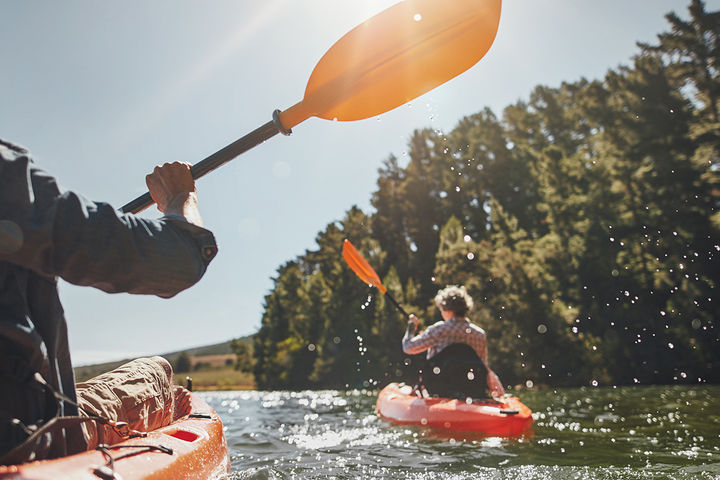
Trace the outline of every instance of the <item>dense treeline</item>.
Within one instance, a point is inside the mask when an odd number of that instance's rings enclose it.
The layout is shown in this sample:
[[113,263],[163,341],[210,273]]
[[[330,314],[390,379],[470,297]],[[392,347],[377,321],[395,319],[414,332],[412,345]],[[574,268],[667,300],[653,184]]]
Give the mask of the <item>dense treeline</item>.
[[487,109],[461,120],[453,132],[415,131],[404,158],[388,157],[380,171],[371,214],[353,208],[317,235],[317,248],[280,267],[272,290],[266,298],[262,326],[254,341],[255,377],[259,388],[299,388],[376,386],[411,375],[419,360],[402,354],[400,342],[407,321],[379,293],[365,286],[341,260],[342,240],[348,237],[376,269],[395,298],[430,323],[439,320],[431,301],[437,290],[447,284],[465,284],[477,302],[471,319],[488,331],[490,362],[505,384],[586,385],[720,381],[720,299],[717,294],[720,267],[720,12],[708,12],[700,0],[691,0],[688,21],[669,13],[670,32],[659,35],[656,45],[641,45],[632,65],[609,72],[603,80],[565,83],[555,89],[539,85],[527,100],[505,108],[501,119]]

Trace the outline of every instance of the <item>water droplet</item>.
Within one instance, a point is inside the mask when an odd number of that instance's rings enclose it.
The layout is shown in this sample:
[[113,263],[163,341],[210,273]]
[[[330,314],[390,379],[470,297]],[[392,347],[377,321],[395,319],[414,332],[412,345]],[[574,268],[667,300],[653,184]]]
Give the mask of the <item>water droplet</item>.
[[440,370],[441,371],[439,367],[438,366],[434,366],[436,367],[433,367],[433,373],[437,375],[440,374]]
[[542,324],[539,324],[537,328],[538,333],[543,334],[547,332],[547,328],[546,325]]
[[674,345],[672,343],[668,343],[668,348],[670,349],[674,349]]
[[465,235],[463,238],[465,242],[470,242],[471,240],[471,239],[470,235]]
[[527,380],[525,383],[526,387],[529,388],[533,388],[534,384],[535,383],[531,380]]
[[469,371],[467,374],[467,379],[471,381],[475,379],[475,376],[473,371]]
[[413,20],[417,22],[418,22],[422,20],[422,15],[420,13],[416,13],[415,15],[414,13]]
[[592,384],[593,387],[597,387],[598,385],[598,381],[596,380],[592,380],[591,384]]
[[467,255],[467,259],[469,260],[473,260],[475,257],[475,256],[473,252],[469,252]]

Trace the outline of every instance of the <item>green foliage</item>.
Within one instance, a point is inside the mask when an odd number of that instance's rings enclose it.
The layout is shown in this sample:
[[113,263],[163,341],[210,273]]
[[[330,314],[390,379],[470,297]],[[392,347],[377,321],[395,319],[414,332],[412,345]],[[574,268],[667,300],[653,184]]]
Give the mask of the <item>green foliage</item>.
[[190,355],[186,352],[181,352],[178,356],[173,366],[174,373],[183,373],[190,372],[192,368],[192,363]]
[[[236,360],[234,363],[234,368],[242,372],[248,373],[252,372],[255,364],[253,356],[253,351],[252,344],[245,339],[233,339],[230,343],[231,350],[236,356]],[[232,359],[229,364],[233,364]]]
[[609,72],[603,80],[566,83],[557,88],[538,86],[527,99],[505,108],[501,120],[487,109],[465,118],[449,133],[427,130],[415,131],[409,142],[407,165],[390,156],[380,170],[370,216],[353,206],[342,221],[333,223],[317,236],[317,248],[280,267],[272,291],[267,295],[260,332],[254,337],[255,378],[260,388],[336,388],[371,387],[397,379],[411,380],[419,359],[402,354],[400,343],[407,322],[381,293],[364,285],[342,261],[341,242],[348,237],[379,274],[391,295],[430,324],[437,320],[432,301],[437,290],[447,284],[465,284],[477,304],[470,317],[487,331],[490,362],[506,384],[580,385],[720,381],[720,300],[714,294],[720,282],[720,141],[718,113],[720,106],[720,12],[707,12],[702,1],[691,0],[689,21],[668,14],[671,31],[658,36],[658,45],[643,45],[631,65]]

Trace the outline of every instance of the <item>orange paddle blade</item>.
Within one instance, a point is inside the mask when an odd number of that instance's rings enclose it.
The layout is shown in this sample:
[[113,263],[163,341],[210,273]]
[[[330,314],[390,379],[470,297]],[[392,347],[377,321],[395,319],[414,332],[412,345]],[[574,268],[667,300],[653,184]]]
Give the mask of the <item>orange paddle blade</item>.
[[288,130],[311,116],[333,120],[350,121],[372,117],[393,109],[425,93],[464,72],[480,60],[490,48],[496,36],[500,18],[501,0],[405,0],[376,15],[347,33],[330,48],[317,64],[308,82],[303,100],[280,114],[282,125]]
[[383,285],[378,275],[374,270],[360,254],[348,239],[343,241],[342,255],[348,265],[365,283],[373,285],[384,294],[387,290]]

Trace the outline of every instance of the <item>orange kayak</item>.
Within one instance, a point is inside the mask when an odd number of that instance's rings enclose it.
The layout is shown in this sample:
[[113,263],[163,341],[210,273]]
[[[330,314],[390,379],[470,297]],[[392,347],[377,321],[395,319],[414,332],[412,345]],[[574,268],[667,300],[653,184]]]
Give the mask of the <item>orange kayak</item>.
[[474,400],[470,402],[463,400],[436,397],[420,398],[410,385],[391,383],[379,392],[376,409],[380,416],[394,423],[405,425],[419,425],[448,430],[479,433],[495,436],[517,436],[529,430],[533,421],[531,410],[516,397],[506,396],[497,401],[489,400]]
[[148,433],[147,438],[136,438],[114,445],[105,453],[95,450],[57,459],[37,461],[15,466],[0,466],[0,480],[40,480],[47,479],[60,480],[64,479],[81,480],[160,480],[164,479],[181,480],[211,479],[216,480],[227,478],[230,470],[230,461],[222,423],[215,411],[198,396],[193,394],[191,413],[169,425]]

